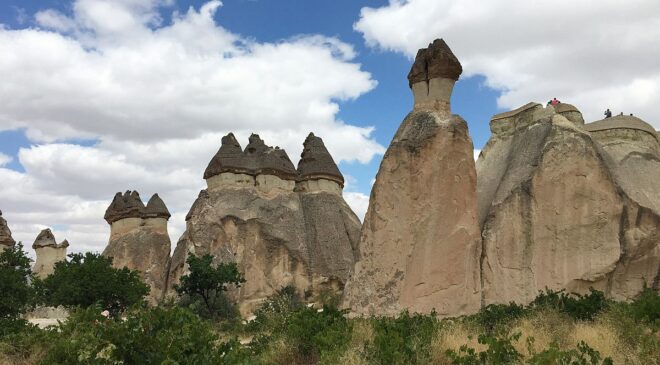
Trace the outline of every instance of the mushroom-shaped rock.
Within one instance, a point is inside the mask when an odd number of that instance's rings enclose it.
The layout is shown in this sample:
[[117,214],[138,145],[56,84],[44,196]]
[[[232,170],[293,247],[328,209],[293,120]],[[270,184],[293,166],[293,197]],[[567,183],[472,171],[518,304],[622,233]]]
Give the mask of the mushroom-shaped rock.
[[250,170],[240,145],[233,133],[230,133],[222,138],[221,147],[209,163],[204,173],[204,179],[207,179],[225,172],[238,173],[250,173]]
[[106,211],[104,218],[109,224],[125,218],[139,218],[142,216],[145,206],[141,200],[138,192],[128,190],[124,194],[118,193],[116,194],[112,202]]
[[584,125],[584,120],[582,115],[580,111],[573,105],[565,103],[560,103],[554,106],[555,112],[562,115],[575,124],[580,125]]
[[36,238],[32,246],[34,250],[45,247],[58,247],[54,236],[51,230],[47,228],[41,231]]
[[154,194],[149,200],[143,213],[143,218],[161,218],[170,219],[171,215],[165,204],[158,194]]
[[323,140],[312,133],[310,133],[304,142],[304,146],[298,166],[297,170],[301,181],[309,180],[326,179],[334,181],[338,183],[343,187],[344,179],[335,162],[324,144]]
[[297,175],[295,168],[293,164],[286,153],[283,149],[276,148],[267,150],[257,159],[257,174],[263,174],[274,175],[285,180],[295,180]]
[[37,258],[32,271],[38,277],[43,279],[54,272],[55,263],[65,260],[66,256],[67,248],[70,245],[66,239],[59,244],[57,244],[54,236],[50,229],[44,229],[39,233],[32,246],[36,253]]
[[417,54],[415,61],[408,76],[409,84],[412,90],[414,98],[414,109],[418,110],[420,109],[435,110],[447,116],[450,112],[450,99],[454,85],[462,72],[462,67],[457,58],[442,39],[436,39],[433,43],[429,44],[428,48],[420,49]]
[[457,81],[462,73],[462,67],[459,61],[443,39],[436,39],[434,42],[429,44],[427,48],[423,48],[419,50],[416,56],[415,61],[409,73],[408,78],[410,87],[417,82],[428,81],[434,78],[445,78]]
[[12,237],[11,231],[8,226],[7,221],[2,217],[2,213],[0,210],[0,249],[7,247],[11,247],[15,245],[15,241]]

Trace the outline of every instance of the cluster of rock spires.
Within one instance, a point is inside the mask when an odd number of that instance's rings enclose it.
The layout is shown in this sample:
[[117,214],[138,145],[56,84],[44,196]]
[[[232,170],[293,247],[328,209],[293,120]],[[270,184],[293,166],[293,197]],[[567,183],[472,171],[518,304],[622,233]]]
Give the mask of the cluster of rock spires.
[[[116,194],[104,217],[112,229],[105,255],[112,257],[116,266],[139,270],[150,287],[153,303],[168,295],[187,271],[186,260],[189,255],[212,254],[217,262],[235,262],[248,281],[232,293],[244,315],[252,312],[263,300],[285,286],[292,286],[312,300],[324,290],[343,295],[343,305],[356,314],[397,315],[402,310],[451,316],[474,313],[487,304],[515,302],[527,304],[544,288],[585,293],[592,286],[614,299],[630,300],[646,285],[660,291],[660,141],[657,130],[635,116],[620,116],[586,124],[579,109],[563,102],[553,107],[530,103],[512,111],[495,115],[490,122],[491,137],[475,164],[472,143],[465,120],[451,113],[450,100],[454,84],[462,72],[461,64],[443,40],[437,40],[419,51],[408,77],[414,100],[413,111],[403,120],[383,158],[371,194],[368,210],[362,225],[342,197],[344,179],[321,139],[309,133],[297,169],[283,149],[269,147],[254,133],[244,150],[232,133],[222,138],[221,146],[203,174],[208,188],[201,191],[186,217],[186,228],[171,257],[167,223],[171,213],[156,193],[145,206],[135,190]],[[66,248],[66,241],[57,246],[50,230],[44,230],[32,246],[40,250]],[[0,248],[14,245],[11,233],[0,213]]]

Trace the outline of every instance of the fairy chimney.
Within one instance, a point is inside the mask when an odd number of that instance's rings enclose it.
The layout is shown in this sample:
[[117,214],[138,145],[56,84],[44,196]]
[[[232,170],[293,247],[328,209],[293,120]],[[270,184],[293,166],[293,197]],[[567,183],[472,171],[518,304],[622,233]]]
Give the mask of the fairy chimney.
[[429,44],[427,48],[423,48],[419,50],[416,56],[415,61],[408,75],[409,85],[412,90],[414,98],[414,110],[428,109],[433,110],[447,116],[451,114],[450,104],[450,100],[454,85],[458,79],[462,72],[462,66],[456,57],[443,39],[436,39],[434,42]]
[[297,171],[299,176],[296,186],[296,191],[303,192],[313,192],[322,191],[329,192],[341,195],[344,184],[344,179],[335,162],[326,148],[322,139],[310,133],[304,142],[302,152]]
[[0,211],[0,253],[4,249],[9,247],[13,247],[15,245],[15,241],[12,237],[11,231],[8,226],[7,222],[2,216],[2,211]]
[[32,246],[36,253],[37,258],[32,270],[35,275],[41,279],[45,278],[54,272],[54,267],[57,262],[65,260],[69,244],[67,240],[62,241],[60,244],[57,244],[54,235],[50,229],[44,229],[39,233]]

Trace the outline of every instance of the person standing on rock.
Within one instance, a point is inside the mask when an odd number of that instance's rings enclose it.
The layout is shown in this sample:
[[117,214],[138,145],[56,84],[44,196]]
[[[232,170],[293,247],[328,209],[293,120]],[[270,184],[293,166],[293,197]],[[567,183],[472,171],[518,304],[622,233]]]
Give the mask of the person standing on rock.
[[556,98],[554,98],[548,102],[548,106],[549,105],[555,106],[561,102],[555,97]]
[[609,118],[613,115],[612,114],[609,108],[608,107],[604,113],[605,117],[605,118]]

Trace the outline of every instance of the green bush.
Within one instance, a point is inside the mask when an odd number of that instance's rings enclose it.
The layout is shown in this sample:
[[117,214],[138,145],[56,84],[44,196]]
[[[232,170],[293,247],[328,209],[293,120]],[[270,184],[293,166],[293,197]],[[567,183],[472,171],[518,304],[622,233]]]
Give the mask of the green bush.
[[504,324],[511,324],[514,320],[523,316],[525,312],[525,308],[521,305],[512,302],[509,304],[491,304],[481,309],[480,312],[474,315],[474,319],[485,328],[487,332],[491,332],[498,326]]
[[132,271],[126,268],[118,269],[112,267],[112,259],[92,252],[83,254],[71,254],[67,260],[56,263],[54,267],[54,273],[46,278],[41,285],[42,296],[45,304],[53,306],[61,305],[70,308],[80,307],[84,308],[97,304],[110,311],[113,316],[117,315],[128,307],[141,301],[149,292],[149,288],[140,279],[137,271]]
[[[23,313],[32,306],[34,297],[34,291],[30,283],[33,279],[30,265],[30,261],[23,249],[23,245],[19,243],[14,246],[6,248],[0,252],[0,318],[7,327],[12,322],[12,326],[16,324],[13,319]],[[5,329],[0,328],[0,332],[10,331]]]
[[304,306],[298,294],[293,286],[287,286],[276,292],[276,294],[268,298],[255,312],[255,318],[247,326],[247,330],[252,332],[261,331],[269,331],[269,332],[281,330],[295,312],[301,310]]
[[408,364],[427,364],[430,360],[430,345],[438,324],[435,313],[428,315],[411,314],[404,310],[398,318],[377,318],[373,319],[374,337],[373,343],[368,351],[370,358],[377,364],[385,365]]
[[245,282],[243,275],[239,272],[235,263],[221,263],[214,268],[212,264],[213,260],[213,256],[207,254],[199,258],[192,254],[187,258],[187,263],[189,267],[190,273],[182,277],[179,285],[175,287],[176,291],[182,296],[181,304],[190,306],[193,309],[200,315],[206,318],[221,318],[225,319],[237,317],[238,313],[233,305],[224,294],[230,284],[238,287]]
[[124,320],[109,319],[100,315],[101,307],[92,307],[75,313],[55,331],[57,335],[43,363],[55,365],[63,364],[142,364],[146,365],[177,364],[196,364],[203,365],[240,363],[224,361],[229,352],[235,357],[238,350],[226,345],[216,345],[217,339],[210,325],[188,310],[180,307],[166,308],[159,307],[151,308],[141,308],[128,311]]
[[527,364],[532,365],[613,365],[612,359],[606,357],[601,363],[601,356],[599,352],[593,349],[583,342],[581,342],[577,345],[577,349],[567,350],[561,350],[556,343],[551,344],[550,348],[532,356],[528,361]]
[[656,291],[650,288],[646,287],[646,283],[643,290],[633,302],[629,304],[630,315],[637,321],[645,322],[651,325],[656,329],[660,326],[660,294]]
[[570,316],[575,319],[582,320],[593,320],[595,316],[608,307],[609,303],[605,297],[604,293],[590,288],[590,293],[585,295],[577,294],[576,293],[566,294],[563,290],[559,291],[555,291],[547,289],[539,294],[530,305],[529,308],[540,307],[546,307],[556,309]]
[[305,363],[316,363],[317,360],[323,359],[329,361],[337,355],[341,353],[350,338],[351,330],[351,325],[345,317],[345,313],[334,307],[324,306],[322,310],[318,310],[313,308],[305,307],[294,313],[288,322],[282,334],[301,356]]

